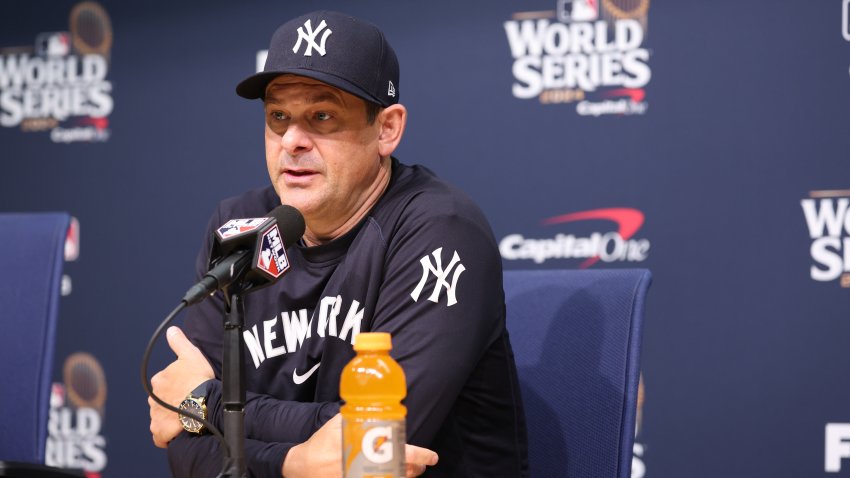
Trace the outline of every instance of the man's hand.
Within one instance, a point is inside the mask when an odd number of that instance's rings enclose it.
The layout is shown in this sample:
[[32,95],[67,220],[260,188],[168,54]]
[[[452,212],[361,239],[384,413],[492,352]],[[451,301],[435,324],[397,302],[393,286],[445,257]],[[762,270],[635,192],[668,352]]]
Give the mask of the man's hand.
[[[176,406],[195,388],[202,383],[214,377],[214,372],[202,352],[189,341],[178,327],[170,327],[166,334],[169,345],[172,350],[177,355],[177,359],[167,367],[152,377],[151,383],[154,394],[167,403]],[[152,434],[154,443],[157,447],[165,448],[169,442],[183,430],[177,414],[164,408],[155,402],[152,398],[148,398],[151,419],[150,430]]]
[[427,466],[433,466],[437,464],[438,460],[438,455],[434,452],[428,449],[413,445],[405,444],[406,466],[406,477],[409,478],[417,477],[425,472]]
[[[284,478],[301,478],[308,477],[337,478],[342,476],[342,420],[341,415],[337,414],[312,435],[307,441],[290,449],[284,462],[282,472]],[[432,466],[437,463],[438,457],[436,453],[428,449],[408,444],[405,448],[406,464],[406,476],[410,478],[418,476],[425,472],[426,466]]]

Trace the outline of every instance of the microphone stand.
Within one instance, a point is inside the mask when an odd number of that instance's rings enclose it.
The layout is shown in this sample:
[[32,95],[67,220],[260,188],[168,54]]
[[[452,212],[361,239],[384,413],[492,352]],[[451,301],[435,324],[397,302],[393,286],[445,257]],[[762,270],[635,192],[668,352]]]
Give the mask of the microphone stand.
[[229,462],[226,458],[220,477],[241,478],[247,477],[247,472],[245,452],[244,413],[246,394],[243,378],[243,354],[244,346],[242,338],[242,332],[244,324],[244,304],[242,296],[244,290],[241,284],[231,286],[223,290],[226,300],[226,313],[224,319],[224,329],[222,375],[222,395],[224,436],[231,455]]

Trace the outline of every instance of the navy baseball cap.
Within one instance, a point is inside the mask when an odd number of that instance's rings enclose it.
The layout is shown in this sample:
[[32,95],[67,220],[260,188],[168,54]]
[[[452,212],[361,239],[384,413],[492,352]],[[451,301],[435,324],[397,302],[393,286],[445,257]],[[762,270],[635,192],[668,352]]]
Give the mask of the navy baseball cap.
[[239,96],[250,99],[263,98],[269,82],[279,75],[290,74],[316,79],[366,100],[385,107],[399,102],[399,68],[397,58],[382,32],[375,26],[342,13],[331,11],[318,11],[303,15],[280,26],[272,37],[264,70],[247,78],[237,85],[236,91]]

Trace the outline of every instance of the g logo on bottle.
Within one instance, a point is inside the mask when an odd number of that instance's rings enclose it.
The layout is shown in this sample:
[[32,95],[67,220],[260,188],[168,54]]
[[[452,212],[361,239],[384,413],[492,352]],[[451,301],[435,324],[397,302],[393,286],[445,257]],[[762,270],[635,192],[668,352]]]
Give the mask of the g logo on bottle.
[[361,447],[363,455],[370,461],[376,464],[384,464],[390,462],[393,458],[392,427],[388,426],[384,427],[374,427],[367,431],[363,436]]

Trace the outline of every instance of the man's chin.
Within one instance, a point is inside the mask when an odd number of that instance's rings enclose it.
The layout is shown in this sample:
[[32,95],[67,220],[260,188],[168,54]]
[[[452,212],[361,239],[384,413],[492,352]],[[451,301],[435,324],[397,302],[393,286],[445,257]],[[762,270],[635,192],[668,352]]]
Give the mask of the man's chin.
[[315,201],[306,201],[291,192],[285,192],[282,194],[278,194],[281,200],[281,204],[287,205],[296,208],[304,216],[305,220],[309,222],[309,218],[314,214],[317,209]]

